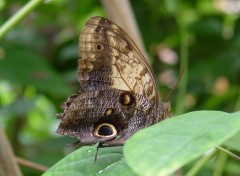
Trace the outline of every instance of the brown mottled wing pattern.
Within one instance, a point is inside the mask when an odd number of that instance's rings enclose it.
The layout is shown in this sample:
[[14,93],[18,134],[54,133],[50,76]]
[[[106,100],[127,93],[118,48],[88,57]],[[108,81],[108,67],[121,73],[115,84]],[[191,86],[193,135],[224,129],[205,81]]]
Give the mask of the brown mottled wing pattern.
[[147,61],[136,45],[128,35],[118,26],[112,22],[101,17],[92,17],[87,22],[81,33],[79,51],[81,58],[78,62],[78,75],[79,81],[85,91],[95,90],[107,88],[114,88],[119,90],[130,91],[145,97],[152,103],[153,107],[157,107],[159,103],[159,99],[151,69]]
[[167,103],[160,103],[154,79],[149,65],[147,61],[136,45],[128,35],[118,26],[109,20],[99,17],[92,17],[87,22],[80,35],[80,40],[79,53],[81,57],[78,62],[78,79],[83,88],[82,92],[69,97],[63,106],[64,112],[57,115],[61,121],[57,131],[58,134],[66,134],[77,137],[79,140],[78,145],[91,145],[97,143],[101,146],[114,146],[124,144],[127,139],[139,130],[165,119],[166,115],[170,108]]

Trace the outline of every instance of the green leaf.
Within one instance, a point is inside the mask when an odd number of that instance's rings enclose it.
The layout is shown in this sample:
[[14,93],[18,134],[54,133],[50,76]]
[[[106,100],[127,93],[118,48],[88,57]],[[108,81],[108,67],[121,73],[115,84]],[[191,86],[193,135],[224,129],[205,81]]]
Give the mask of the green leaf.
[[217,146],[221,144],[240,130],[240,112],[229,114],[223,112],[211,111],[199,111],[185,114],[172,118],[167,119],[137,133],[129,140],[127,142],[124,147],[124,153],[126,161],[130,168],[134,170],[137,174],[147,176],[162,176],[171,174],[179,168],[200,156],[212,147]]
[[97,175],[104,176],[116,176],[116,172],[118,176],[137,176],[128,166],[126,163],[125,159],[123,157],[121,160],[117,162],[110,165],[106,168],[100,173]]
[[118,147],[100,148],[99,151],[96,163],[94,163],[94,160],[96,152],[96,147],[92,147],[84,146],[70,154],[50,168],[47,172],[42,175],[45,176],[51,176],[55,175],[59,176],[74,175],[80,176],[99,175],[109,175],[109,176],[118,174],[119,175],[126,176],[124,175],[134,176],[133,172],[128,168],[123,158],[122,151],[122,147]]
[[230,149],[232,149],[240,152],[240,132],[238,132],[238,133],[225,142],[224,145],[225,146]]
[[45,59],[38,54],[26,48],[11,48],[10,46],[5,48],[5,56],[0,62],[0,78],[3,79],[8,80],[15,84],[19,83],[26,86],[33,86],[40,90],[52,95],[56,97],[64,97],[70,95],[70,88],[66,86],[66,84],[62,78],[53,69],[45,60]]

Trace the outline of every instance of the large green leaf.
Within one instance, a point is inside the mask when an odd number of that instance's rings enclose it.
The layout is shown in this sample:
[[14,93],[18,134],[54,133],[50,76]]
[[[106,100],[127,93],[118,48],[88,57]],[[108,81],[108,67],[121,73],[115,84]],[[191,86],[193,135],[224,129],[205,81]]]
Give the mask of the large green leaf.
[[118,147],[100,148],[99,151],[96,163],[94,163],[94,159],[96,152],[96,147],[87,147],[87,146],[79,149],[75,151],[60,161],[48,170],[43,176],[51,176],[55,175],[59,176],[74,175],[80,176],[101,175],[107,175],[112,176],[116,175],[116,173],[121,176],[134,176],[134,173],[130,170],[126,164],[122,154],[122,147]]
[[127,142],[124,147],[124,153],[127,163],[138,175],[151,176],[160,176],[169,175],[179,168],[200,156],[209,149],[213,147],[221,144],[240,130],[240,112],[229,114],[223,112],[211,111],[199,111],[189,113],[172,118],[167,119],[162,122],[143,130],[136,134],[129,140]]

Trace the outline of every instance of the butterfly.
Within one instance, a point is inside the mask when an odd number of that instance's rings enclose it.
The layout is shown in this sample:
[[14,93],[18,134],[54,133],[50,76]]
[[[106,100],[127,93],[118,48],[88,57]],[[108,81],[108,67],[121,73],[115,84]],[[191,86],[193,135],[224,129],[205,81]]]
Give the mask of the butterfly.
[[78,138],[77,146],[100,144],[99,147],[103,147],[123,145],[128,138],[138,131],[154,124],[166,118],[170,109],[170,102],[160,102],[155,80],[150,66],[142,53],[134,42],[126,32],[116,24],[109,20],[101,17],[96,16],[89,19],[86,23],[80,34],[79,51],[80,58],[78,61],[78,80],[82,87],[82,91],[69,97],[62,107],[65,112],[57,114],[57,118],[61,120],[60,124],[57,130],[57,134],[68,135]]

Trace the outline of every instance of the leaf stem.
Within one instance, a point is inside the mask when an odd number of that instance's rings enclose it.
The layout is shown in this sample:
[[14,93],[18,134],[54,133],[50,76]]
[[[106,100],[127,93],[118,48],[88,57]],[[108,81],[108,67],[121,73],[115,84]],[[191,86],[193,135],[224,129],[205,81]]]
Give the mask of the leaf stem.
[[30,1],[14,15],[0,27],[0,39],[2,39],[7,32],[12,28],[19,22],[28,14],[36,7],[42,2],[45,0],[32,0]]
[[219,151],[219,155],[217,159],[213,174],[213,176],[222,176],[223,174],[224,166],[227,160],[228,156],[225,152]]
[[207,162],[208,161],[217,153],[217,151],[214,147],[214,149],[209,152],[211,153],[207,153],[209,154],[203,156],[202,158],[198,160],[194,166],[187,172],[185,176],[192,176],[196,175],[196,174]]
[[223,152],[227,154],[233,158],[240,161],[240,157],[236,155],[228,150],[225,149],[225,148],[218,146],[216,148]]

